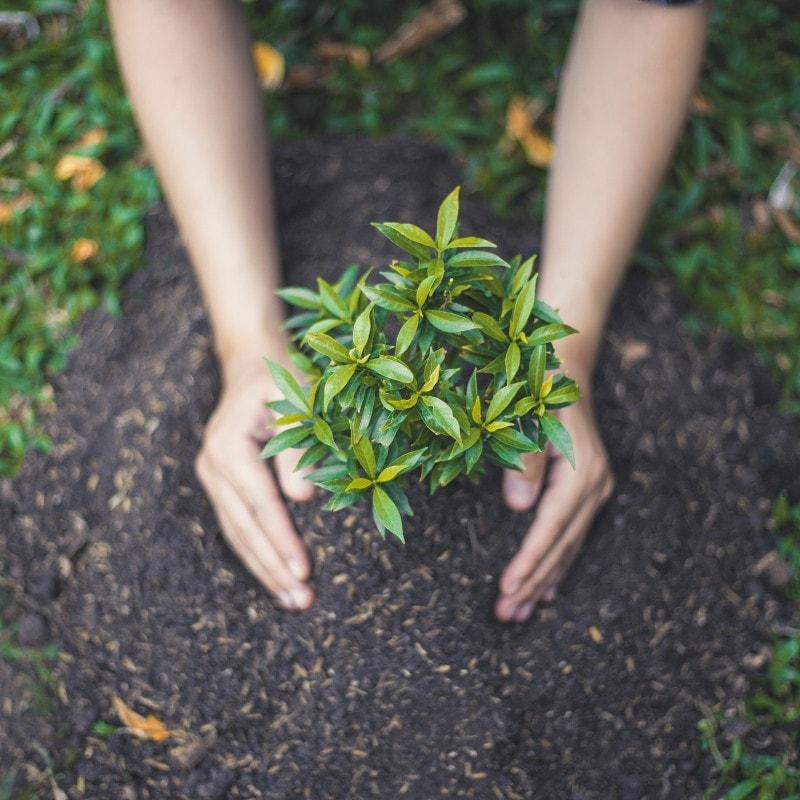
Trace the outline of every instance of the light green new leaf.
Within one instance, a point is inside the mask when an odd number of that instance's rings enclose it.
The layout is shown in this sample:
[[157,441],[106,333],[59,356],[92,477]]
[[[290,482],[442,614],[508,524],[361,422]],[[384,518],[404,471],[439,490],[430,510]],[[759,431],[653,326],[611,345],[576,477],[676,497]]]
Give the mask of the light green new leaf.
[[509,338],[499,325],[495,319],[489,315],[483,312],[475,312],[472,316],[473,321],[477,324],[481,331],[494,340],[503,343],[507,343]]
[[338,449],[331,429],[326,421],[318,417],[314,418],[313,426],[314,434],[319,441],[334,449]]
[[517,296],[512,313],[511,322],[509,332],[511,337],[515,338],[519,333],[523,331],[530,317],[535,303],[536,279],[534,278],[526,284]]
[[423,307],[425,303],[441,282],[441,276],[436,274],[429,275],[421,281],[416,290],[416,301],[419,308]]
[[406,252],[419,259],[428,259],[430,256],[430,251],[428,247],[417,242],[402,233],[396,229],[395,224],[389,223],[371,223],[375,228],[387,238]]
[[342,344],[329,335],[322,333],[307,333],[305,340],[311,348],[339,364],[346,364],[353,360],[347,348]]
[[575,467],[574,451],[571,437],[564,426],[557,417],[547,412],[540,419],[540,423],[547,438],[567,459],[574,469]]
[[306,412],[310,413],[311,409],[306,395],[295,378],[281,365],[273,361],[266,359],[271,375],[276,386],[283,395],[294,407]]
[[523,384],[521,381],[516,383],[506,386],[497,391],[493,397],[487,410],[485,420],[487,423],[492,421],[498,417],[508,406],[514,398]]
[[387,466],[380,472],[376,480],[379,483],[384,483],[393,480],[400,475],[409,471],[417,465],[425,455],[427,448],[422,448],[402,455]]
[[479,237],[460,237],[460,238],[450,241],[445,249],[472,248],[477,248],[481,247],[490,248],[497,248],[495,243]]
[[410,223],[402,223],[390,222],[388,223],[382,223],[382,227],[393,231],[410,241],[426,248],[436,249],[436,244],[432,237],[428,233],[418,226]]
[[349,315],[348,308],[342,299],[328,282],[321,278],[317,278],[320,298],[323,306],[331,315],[340,319],[347,319]]
[[260,455],[260,458],[264,459],[272,457],[286,449],[302,446],[313,442],[313,435],[310,426],[299,426],[281,432],[267,442]]
[[277,289],[275,293],[287,302],[296,307],[312,310],[318,310],[321,306],[321,300],[318,294],[305,287],[290,286]]
[[580,390],[576,383],[568,383],[553,390],[546,396],[546,404],[550,407],[557,407],[571,404],[580,399]]
[[325,381],[323,389],[323,409],[326,411],[331,401],[349,382],[355,373],[358,364],[352,363],[333,368]]
[[509,267],[508,262],[493,253],[488,253],[483,251],[473,250],[462,252],[449,257],[446,262],[448,267],[482,267],[497,266],[505,268]]
[[364,286],[359,287],[363,294],[376,305],[390,311],[399,312],[416,311],[417,307],[414,301],[386,283],[378,287]]
[[373,482],[366,478],[360,477],[351,481],[346,487],[345,491],[350,492],[360,492],[370,488],[373,484]]
[[412,344],[418,328],[420,316],[414,312],[403,324],[398,334],[396,342],[395,353],[398,357],[406,352]]
[[527,340],[529,345],[537,345],[554,341],[577,332],[576,329],[562,323],[563,324],[547,324],[535,329],[528,335]]
[[357,442],[353,443],[353,452],[359,463],[365,471],[370,479],[374,480],[376,476],[377,468],[375,453],[372,444],[367,436],[362,436]]
[[516,375],[519,369],[521,357],[520,349],[517,343],[512,341],[509,345],[505,355],[505,362],[506,380],[510,383]]
[[369,341],[370,335],[372,331],[372,311],[373,305],[369,304],[358,316],[353,326],[353,343],[360,358]]
[[459,210],[459,199],[460,187],[456,187],[443,201],[438,209],[437,222],[436,244],[440,252],[446,248],[451,240],[456,228]]
[[373,490],[372,498],[373,506],[373,513],[377,523],[378,520],[387,529],[404,542],[403,528],[401,516],[399,510],[394,502],[382,487],[376,485]]
[[[534,255],[518,266],[514,274],[510,289],[510,295],[515,296],[521,291],[523,287],[531,278],[535,257]],[[538,279],[534,275],[533,280]]]
[[408,366],[401,360],[390,356],[373,358],[366,362],[364,366],[368,369],[385,378],[407,384],[414,383],[414,374]]
[[434,310],[424,312],[426,319],[437,329],[447,333],[459,333],[476,329],[479,327],[476,323],[464,316],[450,312]]

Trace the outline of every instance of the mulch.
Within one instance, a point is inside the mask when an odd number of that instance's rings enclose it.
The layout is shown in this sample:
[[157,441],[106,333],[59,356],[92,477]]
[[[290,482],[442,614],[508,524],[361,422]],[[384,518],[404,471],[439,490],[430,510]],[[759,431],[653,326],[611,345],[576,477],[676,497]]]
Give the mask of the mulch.
[[[315,560],[316,607],[302,615],[281,611],[228,551],[193,473],[193,457],[219,388],[205,312],[168,210],[159,206],[148,217],[148,265],[125,285],[121,318],[93,312],[80,324],[80,342],[67,371],[56,379],[56,409],[46,424],[55,445],[49,455],[31,454],[19,475],[0,484],[0,553],[4,591],[14,594],[19,643],[33,648],[52,641],[58,647],[53,697],[43,699],[28,679],[25,662],[0,661],[0,773],[29,781],[53,765],[48,797],[141,799],[160,798],[548,798],[552,800],[691,798],[701,796],[711,765],[697,754],[697,722],[713,710],[735,713],[741,697],[768,657],[769,627],[790,618],[792,609],[778,599],[775,572],[762,567],[775,542],[767,523],[774,498],[800,474],[797,419],[779,411],[779,392],[757,355],[717,329],[693,336],[682,322],[691,307],[668,282],[630,273],[618,297],[601,355],[595,396],[618,487],[553,605],[539,609],[525,625],[501,625],[491,616],[498,576],[532,517],[503,509],[496,470],[475,486],[460,483],[432,496],[413,489],[416,516],[406,523],[407,545],[379,538],[365,509],[329,514],[318,501],[291,508]],[[384,263],[395,254],[368,222],[400,219],[431,226],[440,200],[463,179],[463,166],[443,149],[417,142],[328,139],[277,148],[275,163],[282,245],[291,284],[333,275],[347,263]],[[537,231],[497,220],[484,198],[464,193],[462,231],[495,240],[506,257],[537,250]],[[138,738],[119,726],[114,697],[143,715],[153,714],[172,733],[162,741]]]

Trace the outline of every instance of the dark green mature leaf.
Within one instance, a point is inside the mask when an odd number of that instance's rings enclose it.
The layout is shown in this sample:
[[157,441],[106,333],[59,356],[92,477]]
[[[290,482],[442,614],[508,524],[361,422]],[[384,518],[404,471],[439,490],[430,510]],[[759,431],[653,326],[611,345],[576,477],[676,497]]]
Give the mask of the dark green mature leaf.
[[443,401],[435,397],[426,395],[421,397],[417,407],[425,425],[436,433],[445,433],[458,441],[461,437],[459,425],[450,407]]
[[411,298],[402,293],[396,288],[384,284],[378,287],[364,286],[360,286],[360,289],[364,295],[378,306],[394,312],[402,312],[417,311],[417,305]]
[[333,398],[345,388],[353,377],[356,371],[358,365],[355,363],[350,363],[333,368],[325,380],[323,388],[323,409],[327,410]]
[[476,250],[470,250],[453,255],[448,257],[446,261],[447,267],[489,267],[494,266],[508,268],[508,262],[494,254]]
[[437,329],[447,333],[461,333],[470,330],[477,329],[479,326],[468,317],[450,312],[433,310],[424,311],[425,318]]
[[340,319],[346,319],[350,316],[347,306],[334,288],[328,282],[321,278],[317,279],[320,298],[323,306],[327,312]]
[[368,344],[372,330],[372,304],[370,304],[358,316],[353,326],[353,343],[360,358],[364,351]]
[[320,461],[330,453],[330,449],[324,442],[319,442],[308,447],[299,458],[297,463],[296,470],[300,470],[313,465]]
[[545,399],[545,402],[548,407],[559,407],[569,405],[580,399],[581,394],[577,384],[571,382],[561,386],[557,387],[550,392]]
[[528,374],[528,383],[531,394],[535,397],[539,397],[544,376],[547,360],[547,349],[545,344],[535,345],[530,354]]
[[547,438],[567,459],[574,469],[575,463],[573,444],[570,436],[563,424],[558,418],[547,412],[540,418],[540,423]]
[[267,364],[276,386],[286,399],[296,408],[311,414],[311,409],[306,395],[295,378],[290,374],[286,368],[276,362],[266,359]]
[[514,338],[524,330],[532,312],[535,301],[536,281],[536,275],[534,278],[525,285],[517,297],[513,309],[509,331],[510,336]]
[[493,317],[483,312],[477,312],[472,315],[473,321],[477,324],[481,331],[494,340],[503,343],[509,343],[508,336]]
[[404,543],[404,538],[402,520],[398,507],[384,489],[380,486],[376,485],[373,490],[372,498],[374,518]]
[[[436,244],[431,236],[421,228],[413,224],[407,223],[383,223],[381,227],[388,229],[410,241],[425,248],[436,249]],[[425,254],[430,255],[427,249]]]
[[509,345],[506,351],[504,364],[506,373],[506,379],[509,383],[514,379],[519,369],[521,358],[520,348],[516,342],[512,341]]
[[265,459],[276,455],[286,449],[292,448],[309,446],[315,442],[312,426],[303,426],[293,427],[281,432],[269,440],[261,452],[260,458]]
[[399,332],[396,340],[395,353],[398,356],[403,354],[411,347],[418,328],[420,318],[418,314],[414,313],[404,322]]
[[322,302],[319,295],[306,287],[288,286],[276,289],[276,294],[284,300],[294,306],[301,308],[312,310],[318,310],[322,308]]
[[459,199],[460,187],[456,187],[443,201],[439,208],[437,218],[437,224],[436,245],[440,251],[443,251],[448,245],[452,238],[456,228],[459,210]]
[[471,248],[485,247],[488,248],[497,248],[495,243],[479,237],[462,237],[457,239],[450,241],[446,249]]
[[497,391],[491,401],[487,410],[485,418],[485,422],[490,422],[496,419],[508,406],[513,400],[523,385],[522,381],[504,387]]

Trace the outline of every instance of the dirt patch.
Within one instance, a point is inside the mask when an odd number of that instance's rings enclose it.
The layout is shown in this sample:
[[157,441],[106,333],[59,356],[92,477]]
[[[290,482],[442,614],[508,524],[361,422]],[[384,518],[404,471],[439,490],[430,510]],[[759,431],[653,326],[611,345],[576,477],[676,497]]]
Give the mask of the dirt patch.
[[[43,750],[55,760],[58,787],[70,798],[433,798],[547,798],[571,800],[698,797],[704,784],[695,754],[696,723],[710,706],[730,706],[745,690],[751,656],[762,648],[769,623],[790,615],[752,566],[774,545],[766,524],[772,500],[800,469],[797,421],[776,411],[777,392],[757,357],[718,331],[694,341],[681,322],[686,307],[669,285],[631,274],[622,288],[603,350],[596,395],[619,486],[554,606],[539,610],[526,626],[501,626],[491,614],[500,569],[513,552],[530,517],[504,510],[495,471],[478,488],[459,484],[429,499],[417,492],[417,516],[406,523],[408,544],[380,540],[363,510],[333,515],[312,504],[293,509],[314,557],[318,602],[311,612],[294,616],[278,609],[228,551],[192,472],[193,456],[219,386],[205,316],[173,223],[162,208],[149,217],[149,266],[127,283],[121,319],[94,313],[81,324],[81,343],[58,387],[58,411],[47,424],[55,445],[51,456],[30,456],[18,477],[2,485],[0,556],[31,643],[56,642],[59,697],[54,714],[39,708],[18,666],[2,663],[0,771],[43,764]],[[437,204],[462,178],[461,166],[443,150],[415,143],[326,140],[277,150],[276,167],[284,255],[291,283],[334,274],[347,262],[376,263],[393,255],[369,221],[403,220],[432,225]],[[507,257],[536,250],[536,231],[502,224],[477,197],[463,197],[463,231],[496,240]],[[118,722],[111,701],[116,695],[142,714],[154,713],[175,735],[163,742],[144,741],[97,725]]]

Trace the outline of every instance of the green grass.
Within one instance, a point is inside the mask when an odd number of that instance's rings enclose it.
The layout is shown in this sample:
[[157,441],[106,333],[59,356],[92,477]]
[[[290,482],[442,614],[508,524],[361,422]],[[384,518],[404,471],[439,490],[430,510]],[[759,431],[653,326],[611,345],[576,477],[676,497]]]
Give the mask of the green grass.
[[[35,12],[43,32],[37,41],[0,38],[0,78],[4,85],[0,125],[0,475],[12,473],[28,448],[48,446],[39,421],[52,403],[52,383],[74,342],[73,325],[84,312],[101,304],[116,311],[121,283],[142,261],[143,215],[158,193],[155,177],[140,157],[140,146],[116,71],[104,9],[99,0],[17,0],[15,9]],[[700,86],[706,112],[693,112],[635,260],[640,267],[671,277],[696,303],[695,325],[721,324],[758,349],[780,380],[787,405],[800,411],[800,244],[790,241],[763,209],[771,185],[787,161],[800,162],[800,21],[795,0],[716,0],[707,61]],[[520,149],[503,136],[508,99],[516,94],[539,99],[547,117],[554,107],[557,80],[573,22],[577,0],[474,0],[464,23],[444,39],[388,65],[359,68],[342,61],[330,63],[316,90],[281,91],[268,99],[272,132],[278,142],[326,133],[379,136],[402,133],[442,143],[463,156],[470,181],[492,199],[499,212],[518,219],[540,219],[547,172],[527,163]],[[730,742],[720,735],[720,722],[710,717],[704,724],[703,745],[716,763],[717,781],[709,791],[728,798],[790,797],[798,793],[796,753],[800,636],[776,633],[774,659],[743,710],[751,732]],[[255,36],[280,47],[290,68],[314,62],[314,46],[322,37],[376,48],[414,9],[410,5],[348,0],[335,4],[256,0],[247,6]],[[782,555],[800,576],[800,511],[787,502],[775,508]],[[56,177],[56,166],[67,153],[88,156],[102,163],[106,175],[84,190]],[[761,732],[792,747],[779,753],[753,748]],[[97,253],[84,261],[71,256],[78,238],[97,242]],[[102,128],[108,133],[101,141],[79,147],[81,137]],[[788,213],[796,225],[800,221],[796,208]],[[12,657],[6,637],[2,657]]]

